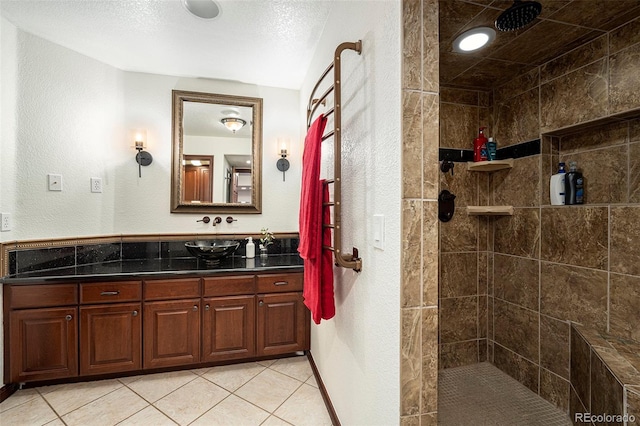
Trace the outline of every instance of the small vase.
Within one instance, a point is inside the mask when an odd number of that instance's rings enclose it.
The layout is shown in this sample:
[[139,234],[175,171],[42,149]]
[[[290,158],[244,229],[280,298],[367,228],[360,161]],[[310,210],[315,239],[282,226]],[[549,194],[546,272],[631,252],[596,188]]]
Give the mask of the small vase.
[[268,254],[267,247],[260,245],[260,255],[261,265],[264,266],[266,265],[267,261]]

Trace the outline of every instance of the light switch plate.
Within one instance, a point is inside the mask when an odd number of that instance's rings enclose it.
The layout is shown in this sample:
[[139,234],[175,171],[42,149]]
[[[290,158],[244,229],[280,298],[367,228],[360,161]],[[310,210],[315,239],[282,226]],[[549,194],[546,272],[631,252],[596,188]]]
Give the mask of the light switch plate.
[[49,191],[62,191],[62,175],[58,174],[48,174],[48,187]]
[[380,214],[374,214],[373,217],[373,243],[374,247],[384,251],[384,215]]

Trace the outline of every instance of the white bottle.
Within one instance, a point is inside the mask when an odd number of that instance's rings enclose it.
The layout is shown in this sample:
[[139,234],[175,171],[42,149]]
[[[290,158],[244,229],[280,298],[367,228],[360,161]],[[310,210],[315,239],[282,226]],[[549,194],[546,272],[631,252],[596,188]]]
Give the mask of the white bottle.
[[252,237],[245,238],[248,240],[245,250],[246,252],[246,258],[250,259],[255,258],[255,245],[253,242]]
[[559,163],[559,168],[558,173],[551,176],[550,183],[550,199],[551,205],[565,205],[565,175],[566,177],[565,163]]

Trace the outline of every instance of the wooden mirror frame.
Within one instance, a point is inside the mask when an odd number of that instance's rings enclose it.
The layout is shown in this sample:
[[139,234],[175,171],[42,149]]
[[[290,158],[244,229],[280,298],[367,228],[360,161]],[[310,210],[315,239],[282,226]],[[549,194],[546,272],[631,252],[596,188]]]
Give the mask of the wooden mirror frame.
[[[172,90],[172,162],[171,185],[171,213],[218,213],[222,214],[231,213],[260,214],[262,197],[261,185],[262,145],[262,98],[257,98],[197,92]],[[182,171],[181,163],[183,148],[183,128],[184,102],[195,102],[248,107],[252,107],[252,196],[252,203],[203,203],[197,204],[185,203],[181,202],[181,194],[184,177]]]

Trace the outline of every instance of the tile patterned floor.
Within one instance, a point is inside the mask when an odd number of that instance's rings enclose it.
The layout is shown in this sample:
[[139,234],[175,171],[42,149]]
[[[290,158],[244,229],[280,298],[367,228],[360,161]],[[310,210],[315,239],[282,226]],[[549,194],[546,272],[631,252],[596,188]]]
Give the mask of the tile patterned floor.
[[446,369],[439,371],[438,424],[444,426],[474,425],[511,426],[571,426],[570,418],[563,412],[491,364],[486,362],[457,368]]
[[72,426],[131,425],[159,426],[168,425],[247,425],[279,426],[284,425],[332,425],[306,356],[239,364],[194,370],[188,370],[89,382],[49,386],[20,390],[0,404],[0,426],[62,425]]

